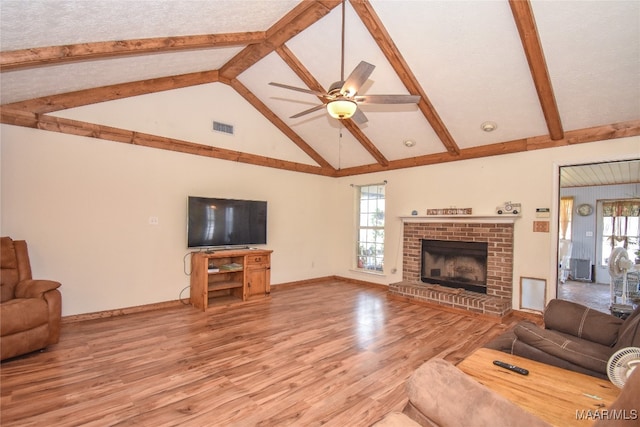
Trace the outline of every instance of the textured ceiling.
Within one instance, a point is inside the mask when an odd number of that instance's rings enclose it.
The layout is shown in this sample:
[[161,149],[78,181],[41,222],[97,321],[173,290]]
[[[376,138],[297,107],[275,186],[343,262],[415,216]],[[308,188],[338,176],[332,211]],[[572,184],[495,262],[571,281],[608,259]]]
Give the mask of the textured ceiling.
[[[258,41],[181,50],[162,48],[153,51],[9,68],[3,57],[0,91],[4,122],[50,129],[37,118],[23,123],[7,110],[39,112],[28,103],[32,99],[57,107],[45,112],[51,115],[226,150],[221,157],[238,160],[244,152],[253,163],[309,172],[317,170],[333,176],[448,161],[630,135],[640,134],[640,1],[532,1],[530,5],[546,65],[551,98],[555,102],[561,138],[550,138],[552,122],[546,115],[515,17],[509,1],[361,0],[346,3],[345,74],[363,60],[377,66],[359,94],[409,94],[407,78],[413,76],[437,120],[416,106],[362,106],[369,122],[351,128],[319,111],[294,120],[288,117],[320,103],[317,97],[268,85],[272,81],[300,87],[309,87],[274,48],[283,47],[302,65],[304,74],[326,88],[340,77],[340,40],[341,8],[337,2],[319,1],[326,10],[305,27],[262,54],[229,81],[219,77],[188,84],[134,91],[130,97],[112,95],[75,104],[62,94],[138,81],[143,88],[146,80],[221,70],[220,74]],[[264,32],[268,45],[294,24],[283,22],[306,5],[290,0],[172,1],[25,1],[1,0],[0,5],[0,47],[3,55],[25,49],[72,45],[67,51],[101,42],[189,36]],[[370,6],[384,28],[372,31],[356,10],[362,5]],[[395,47],[406,67],[399,72],[378,39]],[[234,125],[234,137],[210,131],[213,119]],[[479,128],[484,121],[496,121],[498,129],[488,134]],[[402,143],[409,138],[416,143],[410,149]],[[447,134],[455,147],[447,147]],[[63,131],[57,122],[54,130]]]

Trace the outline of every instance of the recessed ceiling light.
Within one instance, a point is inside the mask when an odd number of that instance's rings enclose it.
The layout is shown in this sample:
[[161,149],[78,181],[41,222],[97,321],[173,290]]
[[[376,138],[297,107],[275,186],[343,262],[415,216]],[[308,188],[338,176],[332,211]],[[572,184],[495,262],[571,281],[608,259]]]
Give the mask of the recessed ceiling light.
[[491,132],[497,129],[497,123],[491,121],[487,121],[481,124],[481,129],[486,132]]
[[416,142],[414,140],[406,139],[408,140],[404,140],[403,143],[406,147],[411,147],[415,146]]

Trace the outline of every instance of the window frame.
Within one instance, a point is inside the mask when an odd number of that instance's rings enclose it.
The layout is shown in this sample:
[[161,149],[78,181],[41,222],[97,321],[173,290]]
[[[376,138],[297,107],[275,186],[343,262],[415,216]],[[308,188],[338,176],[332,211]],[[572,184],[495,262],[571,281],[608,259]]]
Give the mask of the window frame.
[[[637,214],[637,199],[608,199],[599,201],[603,213],[599,220],[599,226],[602,230],[600,234],[600,254],[599,265],[602,267],[608,267],[609,256],[615,247],[623,247],[628,253],[631,260],[635,260],[636,256],[640,256],[640,218]],[[609,215],[605,213],[604,204],[631,204],[635,202],[636,206],[635,213],[623,212]]]
[[[354,185],[355,190],[355,224],[353,268],[358,271],[373,274],[384,274],[384,258],[386,235],[385,231],[386,223],[386,192],[385,190],[386,182],[360,185]],[[378,187],[373,191],[369,191],[369,194],[375,194],[376,196],[363,199],[363,189]],[[367,211],[363,213],[362,208],[365,202],[369,207]]]

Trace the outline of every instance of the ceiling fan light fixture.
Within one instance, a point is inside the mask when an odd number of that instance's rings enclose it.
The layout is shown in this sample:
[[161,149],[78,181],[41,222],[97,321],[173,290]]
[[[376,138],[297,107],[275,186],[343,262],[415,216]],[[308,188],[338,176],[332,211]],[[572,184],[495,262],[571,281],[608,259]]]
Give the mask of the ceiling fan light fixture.
[[352,117],[355,113],[357,109],[357,105],[355,101],[344,99],[337,99],[327,103],[327,111],[331,117],[338,119],[348,119]]

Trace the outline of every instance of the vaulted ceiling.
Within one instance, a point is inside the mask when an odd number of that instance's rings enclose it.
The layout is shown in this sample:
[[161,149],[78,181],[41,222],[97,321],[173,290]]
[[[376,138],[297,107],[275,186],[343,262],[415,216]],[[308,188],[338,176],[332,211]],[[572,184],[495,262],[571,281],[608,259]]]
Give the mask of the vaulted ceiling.
[[[640,1],[555,1],[349,0],[345,8],[345,74],[363,60],[377,66],[358,94],[413,94],[422,97],[417,105],[369,105],[360,107],[369,120],[363,124],[330,118],[323,109],[296,119],[289,117],[323,102],[316,96],[268,85],[271,81],[322,92],[341,78],[341,2],[337,0],[300,1],[290,0],[173,0],[44,1],[0,0],[0,118],[3,123],[309,173],[336,177],[640,135]],[[234,135],[212,131],[212,121],[233,125]],[[488,121],[498,125],[493,132],[482,131],[481,124]]]

